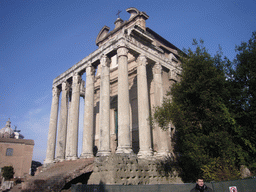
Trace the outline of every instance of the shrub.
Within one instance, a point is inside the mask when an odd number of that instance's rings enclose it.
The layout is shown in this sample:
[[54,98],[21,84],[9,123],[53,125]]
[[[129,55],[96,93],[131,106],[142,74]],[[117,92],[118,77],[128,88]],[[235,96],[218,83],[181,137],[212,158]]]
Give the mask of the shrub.
[[9,180],[13,178],[14,174],[14,168],[11,166],[4,166],[2,169],[2,176],[6,179],[4,180]]

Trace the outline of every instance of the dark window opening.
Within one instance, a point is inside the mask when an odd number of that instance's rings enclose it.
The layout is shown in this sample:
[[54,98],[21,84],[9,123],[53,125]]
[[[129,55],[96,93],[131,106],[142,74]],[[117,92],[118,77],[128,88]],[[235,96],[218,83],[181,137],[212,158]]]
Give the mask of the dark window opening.
[[13,148],[7,148],[6,152],[6,156],[13,156]]

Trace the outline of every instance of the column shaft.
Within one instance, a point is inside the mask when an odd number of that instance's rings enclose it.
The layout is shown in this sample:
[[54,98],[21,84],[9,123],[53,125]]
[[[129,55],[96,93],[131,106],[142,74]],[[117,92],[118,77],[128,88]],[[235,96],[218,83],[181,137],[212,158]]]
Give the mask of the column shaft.
[[140,150],[138,154],[139,157],[143,157],[152,156],[151,139],[151,133],[149,120],[149,101],[148,94],[147,77],[146,68],[147,60],[145,56],[144,55],[140,55],[137,61],[138,62],[137,73],[137,80],[138,100],[138,110],[139,130],[139,142]]
[[68,115],[67,130],[66,145],[65,158],[66,160],[69,155],[70,157],[71,146],[70,148],[71,144],[71,141],[72,139],[70,135],[71,135],[71,128],[70,123],[71,125],[70,121],[71,123],[71,107],[72,103],[71,101],[72,93],[72,89],[71,89],[68,94]]
[[100,96],[100,111],[99,130],[100,130],[99,137],[99,147],[98,151],[97,156],[108,156],[110,153],[110,75],[109,68],[110,62],[106,55],[104,55],[101,60],[101,64],[102,66],[101,71],[101,75]]
[[[154,90],[155,106],[161,106],[163,101],[163,92],[162,73],[162,66],[158,63],[156,63],[153,69],[154,86]],[[168,155],[169,151],[168,147],[168,143],[166,133],[167,135],[166,131],[162,130],[160,127],[156,125],[156,129],[159,137],[157,143],[158,148],[157,152],[157,156],[164,156]]]
[[81,158],[89,158],[93,157],[93,126],[94,98],[94,75],[95,71],[94,67],[90,65],[86,69],[86,90],[85,97],[84,110],[83,137],[83,141]]
[[129,98],[129,92],[128,71],[128,49],[123,45],[117,49],[118,61],[118,147],[116,153],[123,153],[130,154],[132,151],[131,147],[130,134],[130,119]]
[[44,164],[53,163],[54,161],[55,152],[56,140],[57,125],[58,115],[59,97],[60,91],[57,87],[53,87],[52,92],[52,98],[51,113],[50,118],[49,129],[47,145],[46,160],[45,158]]
[[62,83],[62,90],[61,105],[59,122],[58,135],[57,141],[56,158],[57,160],[62,161],[65,159],[66,141],[67,132],[67,128],[68,110],[68,99],[69,89],[69,85],[67,82],[63,82],[65,83]]
[[79,109],[80,95],[80,91],[81,79],[80,75],[76,73],[73,77],[72,88],[71,110],[70,116],[71,114],[70,127],[70,150],[68,155],[67,153],[67,159],[69,160],[73,160],[77,159],[77,154],[78,140],[78,136],[79,118]]

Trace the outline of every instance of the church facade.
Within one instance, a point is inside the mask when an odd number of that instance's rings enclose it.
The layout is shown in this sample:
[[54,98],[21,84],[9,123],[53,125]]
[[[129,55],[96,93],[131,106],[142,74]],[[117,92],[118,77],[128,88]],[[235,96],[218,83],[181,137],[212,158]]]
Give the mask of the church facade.
[[[167,92],[173,84],[179,80],[179,75],[181,71],[179,57],[179,49],[152,30],[146,26],[146,20],[150,17],[145,13],[140,11],[135,8],[128,8],[126,11],[131,14],[129,20],[125,21],[119,18],[115,22],[115,27],[111,32],[109,27],[105,26],[102,28],[97,37],[96,42],[98,49],[83,59],[65,72],[54,79],[52,89],[52,101],[46,158],[43,164],[50,164],[57,161],[71,160],[75,160],[79,158],[90,158],[95,156],[108,156],[112,153],[128,155],[136,155],[140,158],[161,157],[172,154],[172,142],[171,140],[174,128],[171,124],[168,131],[163,131],[155,124],[153,128],[150,119],[154,111],[154,107],[160,106]],[[82,152],[78,155],[78,130],[80,97],[84,97],[83,137]],[[82,74],[86,74],[86,79],[82,79]]]
[[11,122],[9,118],[4,128],[0,129],[0,168],[2,168],[5,166],[12,166],[14,169],[14,176],[17,177],[23,177],[26,175],[30,174],[33,152],[34,144],[34,140],[28,139],[24,139],[24,136],[19,133],[21,131],[16,129],[14,131],[11,127]]

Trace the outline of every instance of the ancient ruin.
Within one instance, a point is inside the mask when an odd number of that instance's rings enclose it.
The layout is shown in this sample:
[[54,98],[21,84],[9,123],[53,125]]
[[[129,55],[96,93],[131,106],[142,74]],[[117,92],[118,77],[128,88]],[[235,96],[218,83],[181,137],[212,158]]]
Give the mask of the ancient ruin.
[[[173,150],[171,138],[175,129],[171,124],[168,131],[161,130],[156,124],[152,127],[150,118],[155,106],[160,106],[169,88],[178,80],[181,71],[178,51],[179,49],[152,30],[146,26],[146,21],[149,17],[146,13],[130,7],[126,11],[131,14],[129,20],[125,21],[118,17],[115,23],[115,27],[111,32],[109,27],[103,26],[96,39],[96,43],[99,48],[53,80],[52,91],[52,101],[46,158],[44,162],[45,166],[58,162],[88,158],[98,157],[95,163],[98,175],[102,166],[106,172],[106,165],[112,162],[126,162],[137,170],[150,172],[141,175],[145,181],[133,182],[122,181],[121,177],[117,178],[121,174],[112,173],[113,177],[104,180],[105,183],[132,184],[162,183],[152,175],[152,183],[150,173],[156,172],[156,167],[151,163],[145,163],[146,167],[141,167],[143,160],[153,161],[162,157],[171,156]],[[80,97],[84,97],[84,109],[82,153],[78,155],[78,139],[79,105]],[[121,168],[127,165],[120,165],[118,171],[125,171]],[[124,177],[129,180],[137,174]],[[81,78],[85,72],[86,80]],[[88,183],[98,183],[94,180]],[[113,160],[107,161],[108,157]],[[118,179],[111,181],[114,177]],[[133,171],[132,167],[128,171]]]

